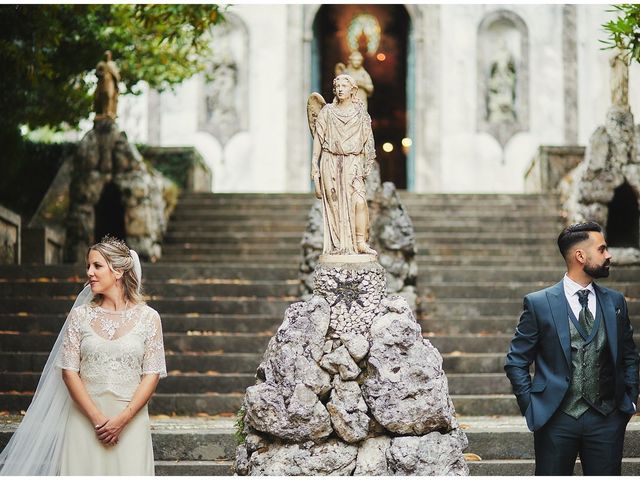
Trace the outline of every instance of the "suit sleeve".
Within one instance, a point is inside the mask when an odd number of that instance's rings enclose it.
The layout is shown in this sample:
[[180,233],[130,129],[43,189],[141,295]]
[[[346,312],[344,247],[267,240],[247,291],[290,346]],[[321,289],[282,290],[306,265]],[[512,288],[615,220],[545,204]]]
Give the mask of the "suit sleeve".
[[509,351],[506,357],[504,369],[510,381],[520,409],[524,416],[530,402],[531,377],[528,369],[535,359],[539,337],[539,329],[534,309],[530,298],[526,295],[523,302],[523,309],[513,338],[511,341]]
[[628,307],[623,295],[621,301],[622,307],[619,313],[615,313],[621,316],[622,338],[622,360],[624,372],[624,380],[627,393],[633,403],[637,405],[637,400],[639,389],[639,368],[638,370],[639,359],[637,349],[633,337],[633,329],[630,322],[628,312]]

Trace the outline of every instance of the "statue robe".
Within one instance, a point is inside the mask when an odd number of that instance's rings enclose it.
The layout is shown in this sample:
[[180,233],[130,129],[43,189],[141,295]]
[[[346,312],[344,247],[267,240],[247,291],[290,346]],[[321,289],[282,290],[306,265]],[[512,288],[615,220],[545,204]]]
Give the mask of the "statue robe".
[[371,168],[375,155],[375,151],[370,118],[363,106],[356,102],[353,110],[344,115],[332,104],[325,105],[318,115],[316,122],[316,131],[322,150],[319,161],[320,183],[322,194],[324,226],[324,254],[357,254],[355,226],[355,205],[358,198],[366,203],[365,179]]

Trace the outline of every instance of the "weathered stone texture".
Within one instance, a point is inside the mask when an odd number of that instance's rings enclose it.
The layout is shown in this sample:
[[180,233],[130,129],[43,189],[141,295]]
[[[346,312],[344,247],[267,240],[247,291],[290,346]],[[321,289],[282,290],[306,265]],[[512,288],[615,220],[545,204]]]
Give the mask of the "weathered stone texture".
[[256,452],[250,457],[248,470],[252,476],[308,476],[323,475],[340,476],[351,475],[355,468],[356,458],[358,450],[357,446],[353,446],[336,440],[330,440],[325,443],[319,444],[308,442],[301,444],[283,444],[279,443],[271,445],[263,452]]
[[438,432],[433,432],[421,437],[396,437],[391,441],[391,445],[386,454],[388,468],[394,475],[447,476],[455,475],[460,476],[469,474],[468,467],[463,457],[462,450],[467,447],[466,437],[462,440],[458,433],[442,434]]
[[[457,475],[468,474],[462,451],[467,445],[466,437],[458,428],[439,352],[421,334],[421,330],[406,300],[400,296],[382,297],[375,306],[375,314],[365,331],[336,333],[332,327],[333,307],[345,298],[336,293],[354,271],[363,279],[381,270],[377,263],[347,266],[319,266],[321,285],[309,301],[293,304],[286,310],[284,322],[270,341],[258,371],[258,384],[247,389],[245,397],[244,432],[247,438],[237,454],[236,472],[241,475]],[[349,301],[356,303],[368,294],[367,288],[356,288],[357,282],[351,284]]]
[[362,396],[359,386],[356,382],[352,381],[343,382],[338,375],[336,376],[333,384],[334,388],[331,393],[331,399],[327,406],[331,419],[331,422],[336,433],[340,438],[349,443],[359,442],[367,437],[369,428],[370,418],[367,414],[367,406]]
[[371,330],[372,343],[368,359],[368,371],[367,378],[362,387],[364,397],[375,419],[386,429],[397,434],[420,435],[436,430],[449,430],[455,426],[455,414],[448,397],[448,383],[442,367],[442,359],[439,353],[428,340],[422,338],[420,327],[411,314],[409,309],[408,315],[390,312],[375,320]]

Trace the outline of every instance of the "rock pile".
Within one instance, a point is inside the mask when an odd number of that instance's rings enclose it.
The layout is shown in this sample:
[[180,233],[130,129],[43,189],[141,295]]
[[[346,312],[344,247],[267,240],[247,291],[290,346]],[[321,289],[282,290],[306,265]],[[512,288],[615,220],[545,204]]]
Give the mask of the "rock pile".
[[177,201],[178,189],[171,181],[146,164],[134,145],[129,142],[126,135],[113,120],[108,118],[94,121],[94,128],[87,133],[79,143],[73,162],[73,169],[69,191],[69,207],[66,221],[67,239],[65,247],[65,260],[69,262],[84,262],[87,247],[99,239],[93,238],[96,220],[94,208],[99,201],[105,186],[111,183],[117,187],[124,210],[124,226],[127,244],[138,252],[143,260],[154,261],[160,258],[162,237],[166,229],[169,216]]
[[[245,440],[237,449],[236,472],[241,475],[468,475],[468,470],[462,452],[467,446],[466,437],[458,426],[439,352],[423,336],[410,307],[403,297],[380,295],[384,270],[377,264],[318,266],[314,294],[308,301],[292,304],[286,311],[284,321],[270,341],[257,372],[258,383],[247,389],[243,407],[242,430]],[[365,297],[370,303],[369,310],[362,313],[365,322],[353,323],[354,316],[336,324],[333,310],[348,298],[353,305],[363,305]],[[350,293],[339,296],[341,290]]]

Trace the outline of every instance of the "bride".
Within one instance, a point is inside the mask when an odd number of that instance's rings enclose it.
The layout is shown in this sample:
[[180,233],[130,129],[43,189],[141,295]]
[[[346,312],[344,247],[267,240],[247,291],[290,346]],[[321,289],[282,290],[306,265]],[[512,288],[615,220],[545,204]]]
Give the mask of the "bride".
[[0,456],[0,475],[154,475],[154,462],[147,404],[159,381],[166,373],[161,323],[158,313],[143,302],[141,291],[141,267],[137,254],[121,241],[106,236],[102,241],[89,248],[87,259],[88,282],[70,312],[46,364],[31,404],[19,427]]

